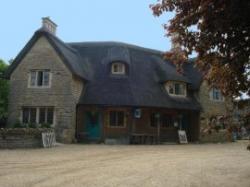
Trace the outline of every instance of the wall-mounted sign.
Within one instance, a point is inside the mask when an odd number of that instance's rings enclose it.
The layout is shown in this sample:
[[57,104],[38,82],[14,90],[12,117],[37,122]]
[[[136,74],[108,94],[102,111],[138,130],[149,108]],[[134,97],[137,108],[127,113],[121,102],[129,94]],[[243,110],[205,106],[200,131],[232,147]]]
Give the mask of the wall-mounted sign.
[[138,109],[138,108],[134,110],[134,117],[137,118],[141,118],[141,109]]

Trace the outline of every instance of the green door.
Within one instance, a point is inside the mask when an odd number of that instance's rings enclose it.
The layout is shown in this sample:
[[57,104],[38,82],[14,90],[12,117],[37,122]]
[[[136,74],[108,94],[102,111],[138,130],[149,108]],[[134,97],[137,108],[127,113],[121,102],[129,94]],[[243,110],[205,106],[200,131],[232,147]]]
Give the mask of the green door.
[[87,134],[87,138],[91,140],[95,140],[100,139],[101,135],[100,118],[100,112],[94,111],[95,112],[91,111],[87,111],[86,113],[85,111],[85,125]]

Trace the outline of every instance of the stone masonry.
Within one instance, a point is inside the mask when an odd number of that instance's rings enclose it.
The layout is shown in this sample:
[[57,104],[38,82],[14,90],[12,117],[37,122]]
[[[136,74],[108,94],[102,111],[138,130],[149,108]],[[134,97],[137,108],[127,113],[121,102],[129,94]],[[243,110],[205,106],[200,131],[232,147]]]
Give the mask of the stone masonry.
[[200,103],[202,108],[200,116],[200,127],[201,129],[207,126],[211,117],[218,116],[231,116],[232,114],[233,108],[233,104],[231,100],[231,99],[226,97],[224,101],[215,101],[211,100],[209,95],[210,91],[210,89],[206,82],[204,81],[201,85],[198,94],[198,98],[197,98]]
[[[75,134],[76,108],[81,92],[84,86],[83,81],[73,75],[65,65],[54,49],[45,37],[40,37],[31,49],[22,60],[12,74],[10,78],[9,114],[8,126],[10,127],[16,122],[21,119],[22,107],[27,106],[41,107],[42,106],[50,106],[54,107],[54,125],[57,141],[67,143],[71,143],[74,139]],[[51,88],[28,88],[29,71],[33,69],[49,69],[51,73]]]

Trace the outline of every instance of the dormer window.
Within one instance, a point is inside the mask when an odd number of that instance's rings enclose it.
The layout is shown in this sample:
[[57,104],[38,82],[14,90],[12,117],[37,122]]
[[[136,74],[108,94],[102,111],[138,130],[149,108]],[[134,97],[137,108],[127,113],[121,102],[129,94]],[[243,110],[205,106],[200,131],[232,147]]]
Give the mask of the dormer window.
[[183,96],[185,97],[187,93],[186,88],[187,88],[186,83],[182,82],[172,81],[168,81],[170,82],[165,83],[165,88],[167,91],[169,95],[174,96]]
[[112,75],[113,74],[124,75],[125,73],[125,64],[124,63],[116,62],[114,63],[112,63],[111,68]]
[[220,90],[216,88],[212,88],[210,91],[210,95],[209,93],[210,97],[210,99],[214,101],[222,101],[220,102],[224,101],[224,98]]

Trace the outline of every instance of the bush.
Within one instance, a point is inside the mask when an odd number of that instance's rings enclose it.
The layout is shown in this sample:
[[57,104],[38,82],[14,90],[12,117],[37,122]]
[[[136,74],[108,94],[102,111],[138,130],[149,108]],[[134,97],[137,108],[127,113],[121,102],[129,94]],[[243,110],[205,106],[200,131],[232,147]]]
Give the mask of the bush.
[[41,128],[51,128],[51,124],[47,123],[43,123],[42,125],[41,123]]
[[0,128],[5,128],[7,123],[7,118],[6,117],[2,117],[2,119],[0,116]]
[[28,123],[27,126],[29,128],[37,128],[36,124],[34,123]]
[[21,121],[16,121],[18,122],[14,123],[13,128],[24,128],[25,126],[21,123],[19,122]]

